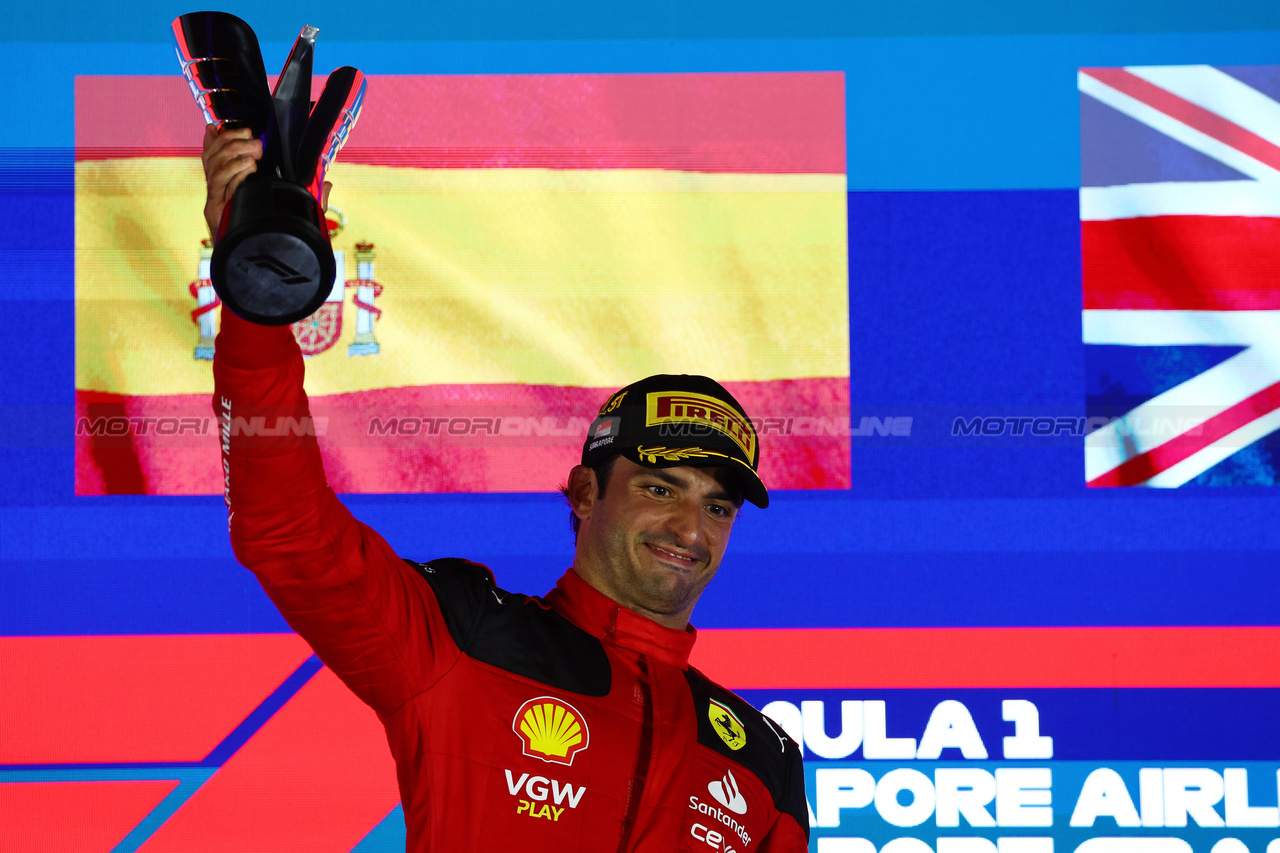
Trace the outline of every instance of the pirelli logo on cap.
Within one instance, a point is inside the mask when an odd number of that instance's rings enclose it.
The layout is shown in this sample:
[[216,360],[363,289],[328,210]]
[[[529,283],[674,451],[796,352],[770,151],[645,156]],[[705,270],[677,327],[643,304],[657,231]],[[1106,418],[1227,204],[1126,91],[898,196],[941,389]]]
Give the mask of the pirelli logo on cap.
[[749,463],[754,462],[756,450],[756,435],[752,426],[736,409],[713,397],[691,392],[649,392],[646,401],[646,426],[651,427],[666,424],[686,423],[703,425],[721,433],[733,440],[744,452]]

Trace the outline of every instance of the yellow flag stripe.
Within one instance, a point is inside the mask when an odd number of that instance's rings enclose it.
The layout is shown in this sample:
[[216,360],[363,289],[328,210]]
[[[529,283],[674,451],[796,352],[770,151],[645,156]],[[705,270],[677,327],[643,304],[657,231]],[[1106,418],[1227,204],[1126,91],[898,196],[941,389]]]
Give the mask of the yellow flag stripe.
[[[507,383],[615,387],[659,371],[705,373],[726,382],[848,376],[848,289],[844,176],[709,174],[638,170],[428,170],[338,163],[330,173],[335,185],[331,202],[345,212],[349,225],[333,242],[346,253],[347,279],[356,278],[354,244],[368,240],[376,245],[376,279],[382,283],[379,355],[351,358],[345,353],[355,331],[355,310],[347,298],[340,343],[308,362],[307,387],[313,395],[435,384]],[[179,157],[77,162],[76,255],[77,388],[143,396],[212,392],[209,365],[192,357],[197,336],[187,284],[196,278],[202,223],[203,178],[198,161]]]

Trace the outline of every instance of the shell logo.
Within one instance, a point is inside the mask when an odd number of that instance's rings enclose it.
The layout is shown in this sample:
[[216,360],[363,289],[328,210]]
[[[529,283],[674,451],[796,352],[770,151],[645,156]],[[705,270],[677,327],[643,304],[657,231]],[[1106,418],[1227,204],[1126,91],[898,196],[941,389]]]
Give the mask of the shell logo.
[[547,762],[570,765],[577,753],[587,748],[589,741],[589,728],[581,713],[570,704],[554,697],[542,696],[527,701],[517,711],[512,723],[513,730],[522,740],[524,754]]

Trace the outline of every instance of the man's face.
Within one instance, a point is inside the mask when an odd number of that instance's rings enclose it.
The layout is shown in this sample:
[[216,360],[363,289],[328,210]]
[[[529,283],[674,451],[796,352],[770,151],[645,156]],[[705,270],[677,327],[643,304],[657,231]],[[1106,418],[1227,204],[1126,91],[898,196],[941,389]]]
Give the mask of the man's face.
[[[595,480],[589,469],[577,468],[571,478],[571,497],[581,520],[576,568],[592,585],[621,604],[671,627],[684,627],[703,589],[715,574],[723,556],[738,508],[726,468],[714,467],[645,468],[621,457],[616,460],[603,497],[594,491]],[[585,476],[592,488],[574,489],[574,479]]]

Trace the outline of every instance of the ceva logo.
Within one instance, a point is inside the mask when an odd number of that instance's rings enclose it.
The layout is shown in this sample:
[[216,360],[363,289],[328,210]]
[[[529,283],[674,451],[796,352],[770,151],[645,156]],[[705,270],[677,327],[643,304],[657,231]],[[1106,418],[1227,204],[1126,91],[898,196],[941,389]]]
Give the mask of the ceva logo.
[[571,765],[576,754],[589,746],[589,729],[583,716],[570,704],[554,697],[544,696],[529,700],[518,709],[513,720],[513,731],[522,739],[524,755],[552,763]]

